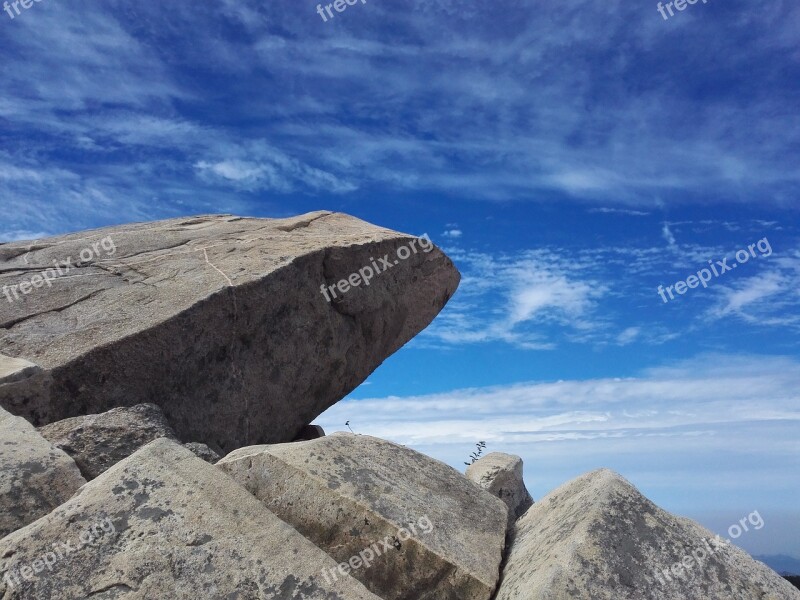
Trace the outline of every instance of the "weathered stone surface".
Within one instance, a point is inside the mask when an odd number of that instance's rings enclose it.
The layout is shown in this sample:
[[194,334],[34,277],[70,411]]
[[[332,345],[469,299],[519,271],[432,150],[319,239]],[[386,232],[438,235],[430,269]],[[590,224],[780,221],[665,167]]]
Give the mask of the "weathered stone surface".
[[[42,370],[22,381],[0,384],[0,405],[38,426],[67,418],[150,402],[159,404],[181,440],[203,442],[226,451],[249,444],[292,441],[301,428],[360,384],[385,359],[430,323],[455,291],[460,276],[450,260],[431,244],[426,252],[419,240],[339,213],[319,212],[288,219],[258,219],[216,215],[121,226],[28,242],[0,244],[0,353],[38,365]],[[323,284],[334,284],[365,267],[378,264],[384,271],[329,303],[320,291]],[[399,261],[397,252],[402,246],[410,257]]]
[[[207,599],[379,600],[354,579],[342,576],[328,584],[320,574],[336,566],[332,559],[280,519],[223,472],[201,460],[180,445],[162,438],[149,444],[87,484],[79,494],[43,518],[0,540],[0,572],[7,574],[0,586],[0,597],[9,600],[71,600],[90,597],[99,600]],[[54,548],[70,542],[73,551],[62,550],[49,569],[38,564],[40,572],[24,571]],[[81,544],[81,536],[91,544]]]
[[525,485],[523,477],[523,462],[521,457],[497,452],[492,452],[467,467],[466,474],[467,478],[476,483],[493,495],[498,497],[509,507],[509,527],[531,507],[533,501]]
[[317,439],[326,435],[323,428],[317,425],[305,425],[301,430],[293,441],[308,441],[312,440]]
[[[535,504],[516,522],[515,535],[496,600],[548,600],[582,598],[597,600],[779,600],[800,598],[800,593],[770,569],[690,520],[676,517],[659,508],[639,493],[631,484],[615,473],[604,469],[586,474],[560,487]],[[684,560],[691,561],[691,566],[675,568],[680,575],[663,573]]]
[[220,460],[221,456],[216,452],[205,444],[194,442],[185,444],[184,447],[188,449],[198,457],[207,462],[213,464]]
[[105,413],[75,417],[53,423],[39,428],[41,435],[72,457],[87,480],[93,479],[146,444],[161,437],[177,440],[176,436],[159,407],[153,404],[143,404],[128,408],[124,407],[113,409]]
[[73,460],[62,451],[52,445],[38,433],[32,425],[22,418],[13,416],[0,407],[0,538],[36,520],[70,498],[85,482]]
[[382,551],[368,566],[352,567],[351,574],[384,600],[419,598],[443,600],[488,600],[496,587],[505,537],[507,510],[503,502],[478,487],[449,466],[400,445],[367,436],[339,432],[313,441],[245,448],[233,452],[217,464],[247,488],[270,509],[343,564],[370,548]]

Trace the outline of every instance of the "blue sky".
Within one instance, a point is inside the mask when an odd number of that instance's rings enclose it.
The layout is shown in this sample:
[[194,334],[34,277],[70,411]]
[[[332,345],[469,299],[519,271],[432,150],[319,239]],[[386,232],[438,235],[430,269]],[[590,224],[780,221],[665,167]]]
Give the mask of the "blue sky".
[[[0,11],[0,123],[0,240],[25,239],[110,224],[214,212],[277,218],[319,209],[339,210],[392,229],[428,235],[451,255],[464,276],[460,289],[434,324],[388,361],[346,400],[323,415],[319,422],[333,431],[349,419],[357,431],[400,441],[460,467],[476,442],[524,456],[529,487],[536,498],[583,471],[602,466],[615,468],[666,509],[698,519],[719,532],[758,509],[766,525],[736,540],[750,552],[800,554],[800,511],[797,507],[800,400],[800,233],[797,219],[800,184],[800,6],[795,2],[701,1],[665,21],[652,2],[459,2],[444,0],[366,0],[324,22],[311,1],[144,2],[43,0],[12,18]],[[666,304],[656,291],[727,258],[763,239],[770,249]]]

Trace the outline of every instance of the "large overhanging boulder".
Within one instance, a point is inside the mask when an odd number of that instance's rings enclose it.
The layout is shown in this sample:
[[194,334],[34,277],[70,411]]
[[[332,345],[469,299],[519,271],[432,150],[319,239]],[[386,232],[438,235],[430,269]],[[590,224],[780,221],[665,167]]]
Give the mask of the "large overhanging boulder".
[[19,361],[14,376],[0,377],[0,405],[38,426],[74,416],[100,413],[115,407],[149,403],[159,404],[181,440],[206,443],[226,451],[249,444],[291,441],[305,425],[360,384],[380,363],[428,325],[454,293],[460,276],[450,260],[426,240],[380,228],[341,213],[319,212],[288,219],[256,219],[217,215],[121,226],[40,240],[0,245],[0,352]]

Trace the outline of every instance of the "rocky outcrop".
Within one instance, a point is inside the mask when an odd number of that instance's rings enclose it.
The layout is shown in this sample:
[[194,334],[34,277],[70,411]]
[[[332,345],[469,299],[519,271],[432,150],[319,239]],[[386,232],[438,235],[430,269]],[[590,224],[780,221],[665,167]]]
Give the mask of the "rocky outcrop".
[[507,511],[505,504],[477,486],[449,466],[397,444],[362,435],[339,433],[308,442],[244,448],[233,452],[217,464],[261,500],[271,510],[336,559],[341,565],[330,577],[348,572],[385,600],[428,598],[440,600],[488,600],[496,587],[506,531]]
[[78,468],[72,459],[41,436],[25,419],[13,416],[0,408],[0,538],[32,522],[48,513],[71,497],[85,482]]
[[590,598],[594,600],[722,600],[741,599],[798,600],[800,593],[766,566],[754,560],[744,552],[691,521],[670,515],[645,498],[627,480],[606,469],[586,474],[560,487],[532,506],[515,525],[514,539],[504,570],[496,600],[546,600],[566,598]]
[[460,277],[449,258],[427,241],[384,229],[342,214],[319,212],[288,219],[258,219],[216,215],[113,227],[24,243],[0,244],[0,353],[33,365],[13,379],[0,383],[0,405],[40,426],[71,417],[151,402],[159,404],[181,440],[201,442],[226,451],[249,444],[292,441],[301,428],[360,384],[379,364],[430,323],[455,291]]
[[494,452],[485,456],[468,466],[465,476],[493,495],[501,499],[507,506],[509,510],[509,527],[532,506],[533,501],[525,485],[523,477],[523,462],[521,457],[498,452]]
[[617,474],[601,469],[578,478],[533,504],[523,482],[521,458],[495,452],[470,465],[465,477],[448,466],[395,443],[349,433],[326,434],[311,421],[363,381],[373,369],[429,323],[452,295],[460,277],[450,261],[428,241],[379,228],[345,215],[322,212],[281,220],[210,216],[117,227],[25,243],[0,244],[0,407],[0,453],[0,597],[4,600],[197,598],[315,600],[785,600],[800,598],[792,586],[739,549],[692,522],[663,512]]
[[367,591],[359,582],[345,575],[329,582],[322,575],[337,565],[332,559],[272,513],[232,479],[176,443],[162,438],[149,444],[87,484],[80,493],[48,515],[0,541],[0,571],[6,575],[0,585],[0,597],[9,600],[73,600],[77,598],[145,600],[175,598],[227,598],[231,599],[282,598],[294,600],[381,600]]
[[73,458],[87,480],[93,479],[146,444],[161,437],[178,440],[158,406],[151,404],[143,404],[128,408],[117,408],[101,414],[76,417],[53,423],[38,429],[41,435]]

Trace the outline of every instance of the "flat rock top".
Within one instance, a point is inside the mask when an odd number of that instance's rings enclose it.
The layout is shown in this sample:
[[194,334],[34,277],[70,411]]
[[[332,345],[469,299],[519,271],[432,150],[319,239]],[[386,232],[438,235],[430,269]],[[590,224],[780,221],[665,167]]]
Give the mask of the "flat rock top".
[[[507,516],[506,505],[444,463],[397,444],[369,436],[339,432],[312,441],[241,448],[224,458],[223,463],[241,459],[266,451],[287,464],[323,481],[334,492],[363,504],[400,528],[426,515],[433,525],[433,531],[422,538],[424,544],[442,556],[455,560],[484,581],[496,581],[496,564],[489,564],[475,548],[487,549],[495,545],[500,552],[504,542]],[[412,510],[424,510],[426,514],[408,514]]]
[[466,472],[467,477],[474,481],[484,480],[489,481],[501,471],[518,472],[521,477],[522,473],[522,461],[521,457],[504,453],[497,452],[493,452],[484,456],[474,463],[468,466]]
[[[229,287],[237,287],[256,281],[303,255],[335,247],[344,247],[394,239],[412,238],[340,213],[321,211],[286,219],[243,218],[227,215],[202,216],[105,228],[29,242],[0,243],[0,351],[12,357],[20,357],[50,369],[103,344],[115,341],[172,318],[197,303]],[[33,281],[39,287],[28,286]]]

